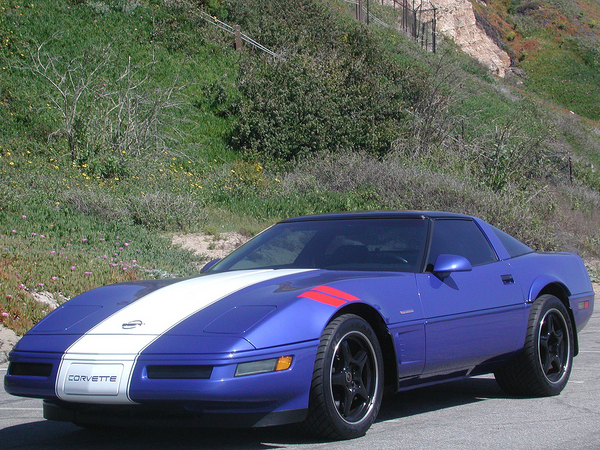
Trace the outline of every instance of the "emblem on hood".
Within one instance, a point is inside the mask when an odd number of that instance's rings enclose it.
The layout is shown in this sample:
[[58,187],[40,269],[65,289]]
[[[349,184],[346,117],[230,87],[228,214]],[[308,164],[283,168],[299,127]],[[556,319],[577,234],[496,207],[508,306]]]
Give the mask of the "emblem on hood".
[[144,323],[140,320],[135,320],[125,323],[122,324],[122,328],[125,329],[131,329],[142,326],[143,324]]

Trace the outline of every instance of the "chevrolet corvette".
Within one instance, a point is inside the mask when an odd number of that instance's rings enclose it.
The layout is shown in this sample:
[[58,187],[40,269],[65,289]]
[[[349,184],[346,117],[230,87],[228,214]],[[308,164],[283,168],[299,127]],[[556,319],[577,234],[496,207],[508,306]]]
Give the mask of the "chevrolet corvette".
[[559,394],[567,383],[579,347],[578,334],[592,315],[595,294],[581,257],[565,252],[541,253],[476,217],[440,212],[365,212],[308,216],[284,220],[267,229],[223,259],[208,263],[197,276],[181,279],[138,281],[101,287],[79,295],[56,309],[25,334],[11,353],[4,387],[9,394],[43,399],[45,419],[72,422],[82,426],[136,425],[155,421],[167,425],[181,425],[257,427],[300,422],[305,430],[326,439],[348,439],[363,435],[376,419],[384,394],[492,372],[501,388],[510,396],[549,396]]

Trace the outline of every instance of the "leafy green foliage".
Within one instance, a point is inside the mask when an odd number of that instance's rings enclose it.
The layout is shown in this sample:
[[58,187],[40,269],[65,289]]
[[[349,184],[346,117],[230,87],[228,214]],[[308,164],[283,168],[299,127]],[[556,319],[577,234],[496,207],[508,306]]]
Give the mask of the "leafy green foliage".
[[403,82],[400,70],[391,70],[384,76],[373,76],[373,68],[361,60],[353,61],[323,55],[317,59],[299,55],[279,63],[271,63],[264,61],[251,61],[242,66],[240,89],[244,96],[240,104],[240,122],[233,138],[234,145],[278,159],[291,160],[324,149],[340,151],[359,150],[383,154],[389,151],[394,140],[398,139],[407,116],[403,109],[405,102],[399,85]]
[[386,154],[403,131],[408,115],[405,111],[407,104],[421,95],[406,66],[393,62],[382,49],[376,36],[357,23],[334,21],[330,12],[319,2],[303,0],[290,2],[230,2],[230,7],[243,26],[256,33],[262,41],[281,52],[283,59],[258,58],[250,54],[242,61],[239,86],[242,97],[239,108],[240,121],[232,139],[234,146],[287,161],[325,149],[340,151],[360,150],[380,154]]

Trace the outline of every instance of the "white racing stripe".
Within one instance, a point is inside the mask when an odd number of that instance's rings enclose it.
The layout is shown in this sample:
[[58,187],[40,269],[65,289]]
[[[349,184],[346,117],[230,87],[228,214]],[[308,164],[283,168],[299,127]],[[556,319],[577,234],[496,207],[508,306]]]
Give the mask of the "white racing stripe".
[[191,279],[172,284],[155,291],[125,307],[98,324],[75,342],[63,355],[56,382],[56,393],[59,398],[66,401],[114,404],[132,403],[128,396],[129,383],[137,357],[146,347],[175,326],[194,314],[223,298],[239,290],[263,281],[306,271],[306,270],[269,270],[258,270],[229,272]]

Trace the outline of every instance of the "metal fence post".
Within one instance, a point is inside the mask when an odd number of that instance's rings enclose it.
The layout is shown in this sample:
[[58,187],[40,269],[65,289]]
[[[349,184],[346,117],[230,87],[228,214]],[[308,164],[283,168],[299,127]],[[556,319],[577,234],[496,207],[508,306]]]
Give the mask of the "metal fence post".
[[573,169],[572,158],[570,154],[568,157],[568,164],[569,176],[569,180],[571,187],[573,184]]

